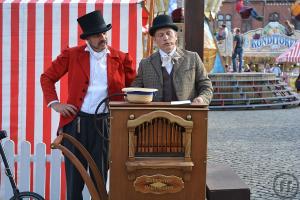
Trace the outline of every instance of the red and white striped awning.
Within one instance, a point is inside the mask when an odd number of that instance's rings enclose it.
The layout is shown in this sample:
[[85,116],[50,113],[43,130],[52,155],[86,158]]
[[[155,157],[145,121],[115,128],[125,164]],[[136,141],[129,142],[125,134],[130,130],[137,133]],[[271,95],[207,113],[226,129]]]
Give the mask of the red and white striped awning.
[[[25,140],[30,142],[33,148],[38,142],[44,142],[49,147],[51,142],[56,137],[59,115],[45,106],[42,91],[40,85],[40,76],[43,71],[48,68],[52,60],[55,59],[62,49],[84,43],[84,41],[79,39],[81,32],[76,20],[79,16],[97,9],[102,11],[105,21],[112,24],[112,30],[108,32],[109,40],[110,45],[125,52],[129,52],[137,64],[142,57],[142,9],[141,2],[144,0],[54,0],[8,0],[4,1],[0,0],[0,102],[0,129],[4,129],[8,131],[10,138],[17,142]],[[57,91],[61,101],[66,101],[67,97],[67,77],[64,77],[56,86]],[[46,150],[49,152],[50,148]]]
[[285,52],[280,55],[280,56],[276,58],[276,62],[285,62],[300,63],[300,40],[299,40]]

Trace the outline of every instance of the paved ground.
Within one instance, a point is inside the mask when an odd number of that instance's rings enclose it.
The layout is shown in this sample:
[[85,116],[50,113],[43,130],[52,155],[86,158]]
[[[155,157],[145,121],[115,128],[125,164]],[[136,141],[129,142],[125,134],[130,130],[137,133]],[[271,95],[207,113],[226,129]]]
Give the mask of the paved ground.
[[208,158],[210,162],[220,163],[224,163],[229,165],[251,189],[251,199],[255,200],[300,199],[300,190],[297,191],[297,182],[299,188],[300,174],[300,107],[296,107],[298,108],[271,110],[229,111],[209,111],[209,118],[208,141]]

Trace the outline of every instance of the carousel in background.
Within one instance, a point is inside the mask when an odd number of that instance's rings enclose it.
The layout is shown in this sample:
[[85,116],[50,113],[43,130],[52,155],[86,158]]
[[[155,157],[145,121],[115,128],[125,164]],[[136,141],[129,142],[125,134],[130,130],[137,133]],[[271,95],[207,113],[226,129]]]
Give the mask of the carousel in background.
[[[214,23],[218,25],[215,30],[210,32],[216,32],[214,41],[217,45],[216,53],[216,57],[213,69],[209,75],[212,81],[214,89],[214,95],[209,108],[213,110],[226,109],[255,109],[284,108],[298,106],[300,102],[299,96],[295,92],[294,88],[290,87],[287,78],[285,79],[273,73],[266,73],[264,69],[251,72],[233,73],[230,72],[230,66],[233,49],[233,36],[230,30],[227,29],[226,24],[222,24]],[[293,46],[300,37],[300,31],[296,30],[288,21],[283,26],[277,22],[270,22],[263,28],[256,29],[243,34],[244,42],[244,59],[245,63],[253,63],[255,64],[260,63],[263,67],[267,63],[275,63],[277,57]],[[295,16],[300,16],[300,2],[293,4],[294,8],[299,10],[294,12]],[[222,73],[223,66],[225,66],[226,73]],[[211,14],[209,19],[214,20],[214,16]],[[284,63],[287,65],[292,63]]]

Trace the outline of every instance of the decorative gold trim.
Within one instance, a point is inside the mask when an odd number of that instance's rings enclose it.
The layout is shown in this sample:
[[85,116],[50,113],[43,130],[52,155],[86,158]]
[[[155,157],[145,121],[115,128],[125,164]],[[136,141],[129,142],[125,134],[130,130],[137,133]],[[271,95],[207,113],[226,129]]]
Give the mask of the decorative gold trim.
[[184,183],[182,179],[182,178],[175,176],[168,176],[160,174],[150,176],[146,175],[144,175],[136,178],[136,179],[133,184],[134,187],[136,191],[143,193],[163,194],[170,193],[176,193],[180,191],[184,188]]
[[186,128],[192,129],[193,127],[193,121],[188,121],[184,119],[179,116],[173,114],[167,111],[159,110],[157,111],[155,111],[142,115],[136,119],[132,120],[128,120],[127,125],[128,129],[129,128],[135,127],[147,121],[149,122],[155,118],[161,117],[159,118],[164,118],[168,119],[171,123],[177,123],[177,124]]
[[[190,111],[194,111],[205,110],[205,111],[209,110],[207,105],[202,105],[204,106],[199,107],[201,106],[195,108],[189,107],[184,107],[180,108],[178,107],[174,108],[164,107],[143,107],[143,110],[171,110],[186,111],[186,110]],[[141,110],[141,108],[139,107],[116,107],[112,106],[111,105],[110,110]]]

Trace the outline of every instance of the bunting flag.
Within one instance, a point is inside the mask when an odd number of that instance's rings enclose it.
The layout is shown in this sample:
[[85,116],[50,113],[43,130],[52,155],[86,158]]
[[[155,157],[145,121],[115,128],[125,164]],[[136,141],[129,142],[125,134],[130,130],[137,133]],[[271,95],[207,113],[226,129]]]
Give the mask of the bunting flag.
[[[112,30],[108,31],[109,43],[112,47],[128,53],[133,57],[135,64],[142,58],[142,0],[42,0],[38,1],[34,0],[8,0],[6,1],[0,1],[0,80],[0,129],[7,130],[10,138],[19,145],[20,141],[26,140],[30,142],[32,146],[32,150],[37,143],[44,142],[47,146],[47,153],[50,153],[50,144],[56,136],[57,126],[58,128],[59,115],[54,111],[46,107],[43,96],[40,84],[40,76],[42,72],[50,66],[52,60],[56,58],[64,48],[80,45],[85,43],[79,37],[81,31],[76,18],[94,10],[101,10],[106,23],[112,23]],[[65,102],[67,98],[67,75],[61,81],[56,84],[56,88],[61,101]]]

